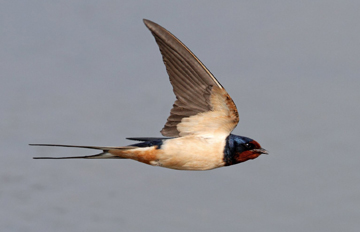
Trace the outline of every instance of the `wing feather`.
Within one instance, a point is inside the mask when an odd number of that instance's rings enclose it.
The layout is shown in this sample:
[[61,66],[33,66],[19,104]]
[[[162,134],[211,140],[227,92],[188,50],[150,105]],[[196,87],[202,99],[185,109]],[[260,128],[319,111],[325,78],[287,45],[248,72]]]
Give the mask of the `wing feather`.
[[168,31],[159,25],[144,18],[144,22],[155,38],[161,52],[165,66],[171,82],[176,99],[170,112],[170,114],[164,127],[161,131],[162,135],[172,137],[184,136],[194,134],[209,134],[220,133],[229,134],[236,126],[239,120],[236,107],[229,95],[223,87],[199,59],[178,39]]

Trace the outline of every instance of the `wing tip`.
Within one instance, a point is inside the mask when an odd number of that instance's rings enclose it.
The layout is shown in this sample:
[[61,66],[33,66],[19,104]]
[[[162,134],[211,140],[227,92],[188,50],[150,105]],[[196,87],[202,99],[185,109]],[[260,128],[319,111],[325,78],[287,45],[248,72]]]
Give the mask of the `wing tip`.
[[186,47],[187,46],[183,45],[181,41],[176,38],[173,34],[166,29],[160,25],[152,21],[147,19],[143,19],[143,21],[145,25],[155,37],[155,38],[158,37],[163,39],[170,36],[170,37],[174,38],[177,42],[181,44],[181,45]]
[[156,26],[160,26],[159,25],[152,21],[147,19],[143,19],[143,22],[148,29],[152,31],[153,31]]

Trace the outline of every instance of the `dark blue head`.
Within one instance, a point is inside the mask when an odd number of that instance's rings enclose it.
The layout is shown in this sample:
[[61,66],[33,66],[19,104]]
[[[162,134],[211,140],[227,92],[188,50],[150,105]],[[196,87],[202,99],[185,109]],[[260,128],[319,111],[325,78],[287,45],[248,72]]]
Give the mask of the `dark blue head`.
[[227,166],[239,163],[244,162],[250,159],[254,159],[258,157],[259,155],[268,153],[265,149],[261,148],[260,144],[251,138],[230,134],[226,139],[226,143],[224,153],[224,161],[226,166]]

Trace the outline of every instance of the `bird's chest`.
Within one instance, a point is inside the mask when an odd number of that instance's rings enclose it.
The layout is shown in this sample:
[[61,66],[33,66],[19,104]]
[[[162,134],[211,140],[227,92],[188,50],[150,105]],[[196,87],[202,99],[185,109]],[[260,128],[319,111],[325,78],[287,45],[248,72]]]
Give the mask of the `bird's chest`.
[[151,164],[175,169],[186,170],[204,170],[213,169],[219,167],[224,166],[224,156],[225,138],[220,137],[212,138],[206,138],[195,136],[191,136],[187,137],[184,137],[168,140],[162,145],[160,150],[156,161]]

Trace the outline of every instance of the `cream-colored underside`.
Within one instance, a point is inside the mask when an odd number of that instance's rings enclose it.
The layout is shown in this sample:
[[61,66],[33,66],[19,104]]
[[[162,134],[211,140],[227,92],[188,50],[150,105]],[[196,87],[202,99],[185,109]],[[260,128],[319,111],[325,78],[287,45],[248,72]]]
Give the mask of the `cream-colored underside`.
[[226,137],[222,136],[218,137],[210,137],[206,138],[201,136],[186,136],[168,140],[167,139],[158,151],[156,160],[150,162],[150,164],[156,166],[160,166],[169,168],[183,170],[207,170],[216,168],[224,166],[223,155],[225,145]]

